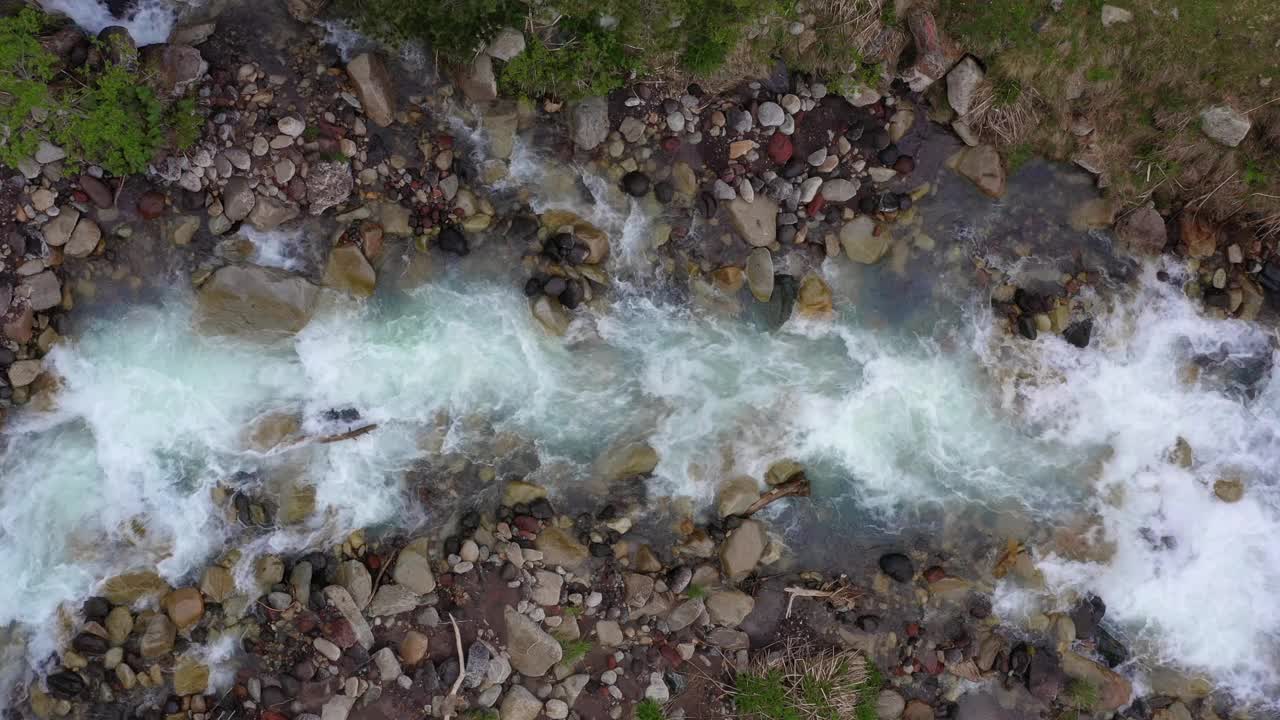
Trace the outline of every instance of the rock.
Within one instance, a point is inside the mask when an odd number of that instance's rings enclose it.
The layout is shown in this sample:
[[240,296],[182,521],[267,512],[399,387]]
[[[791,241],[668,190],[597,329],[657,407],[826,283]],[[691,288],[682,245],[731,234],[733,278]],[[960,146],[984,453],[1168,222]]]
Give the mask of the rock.
[[812,318],[827,318],[833,313],[833,295],[831,289],[823,279],[815,274],[809,274],[802,280],[796,300],[796,307],[802,316]]
[[1201,129],[1205,135],[1219,144],[1229,147],[1236,147],[1244,140],[1251,128],[1249,117],[1229,106],[1214,106],[1204,109],[1200,115]]
[[323,281],[325,286],[360,297],[372,296],[376,283],[375,272],[357,245],[339,245],[330,253]]
[[633,143],[640,141],[643,137],[646,127],[645,123],[641,120],[633,116],[627,116],[621,122],[618,129],[626,142]]
[[146,571],[138,571],[115,576],[104,583],[100,590],[101,594],[113,605],[130,605],[139,600],[145,598],[158,597],[170,590],[169,585],[154,572]]
[[144,61],[152,68],[148,78],[161,96],[174,99],[180,98],[207,73],[209,66],[196,48],[187,45],[163,44],[144,48]]
[[726,651],[748,650],[750,646],[750,639],[747,633],[729,628],[721,627],[711,631],[706,637],[708,644]]
[[927,702],[917,699],[913,699],[907,703],[903,711],[902,716],[903,720],[934,720],[935,716],[935,712],[932,707]]
[[624,578],[625,594],[624,602],[627,606],[633,609],[643,608],[652,598],[656,583],[652,577],[635,573],[630,573]]
[[353,706],[357,698],[353,696],[335,695],[323,704],[321,711],[320,720],[347,720]]
[[754,298],[760,302],[766,302],[771,298],[774,288],[774,268],[772,256],[768,248],[764,247],[757,247],[748,256],[746,267],[747,284]]
[[174,693],[179,696],[200,695],[207,690],[210,677],[210,671],[209,667],[190,658],[183,658],[175,667],[173,677]]
[[1115,225],[1115,234],[1122,244],[1131,252],[1142,255],[1158,255],[1163,251],[1167,243],[1167,231],[1164,219],[1155,209],[1149,206],[1143,206],[1123,216]]
[[9,384],[14,388],[30,386],[39,376],[43,370],[41,360],[29,359],[13,362],[9,367],[7,373]]
[[1133,18],[1132,12],[1128,10],[1115,6],[1104,4],[1101,9],[1101,22],[1104,27],[1110,27],[1117,24],[1131,22]]
[[328,3],[329,0],[285,0],[286,8],[291,16],[300,22],[307,23],[311,22],[324,8]]
[[1244,492],[1244,483],[1238,478],[1223,478],[1215,481],[1213,488],[1215,496],[1224,502],[1231,503],[1237,502],[1242,499]]
[[379,57],[368,53],[362,53],[348,63],[346,71],[354,86],[366,116],[379,127],[386,127],[393,124],[396,104],[395,86],[386,66]]
[[659,460],[657,452],[647,443],[638,442],[610,447],[597,458],[594,465],[594,474],[607,484],[634,477],[648,475],[657,467]]
[[182,630],[197,624],[204,615],[204,605],[200,590],[193,587],[185,587],[170,592],[161,600],[161,606],[178,629]]
[[958,115],[962,116],[969,113],[975,93],[986,77],[975,59],[971,56],[966,56],[949,71],[946,77],[948,102]]
[[173,222],[169,227],[169,236],[172,242],[176,246],[184,246],[189,245],[195,234],[199,229],[201,222],[200,218],[195,216],[176,217]]
[[893,690],[881,690],[877,696],[875,709],[878,720],[897,720],[902,714],[906,706],[906,702],[902,695]]
[[1069,677],[1089,683],[1098,690],[1098,703],[1094,706],[1095,711],[1112,712],[1129,704],[1132,696],[1132,687],[1126,678],[1098,664],[1071,651],[1061,653],[1061,669]]
[[780,105],[774,102],[768,101],[761,104],[757,111],[756,117],[761,126],[766,127],[776,127],[782,125],[786,118],[786,113]]
[[64,252],[70,257],[85,257],[92,253],[97,247],[102,237],[101,229],[94,221],[88,218],[82,218],[76,225],[75,229],[64,247]]
[[532,602],[542,606],[552,606],[560,604],[560,597],[564,582],[563,578],[556,573],[544,570],[535,572],[535,583],[532,590],[531,597]]
[[776,133],[770,138],[767,148],[767,153],[771,161],[778,165],[785,165],[792,157],[794,151],[794,147],[792,141],[788,135],[781,133]]
[[899,553],[889,553],[881,556],[878,562],[881,571],[896,581],[904,583],[911,581],[914,576],[914,566],[912,562],[906,555]]
[[1148,674],[1148,680],[1151,694],[1174,697],[1184,701],[1190,702],[1209,696],[1213,691],[1213,686],[1209,680],[1203,677],[1196,677],[1168,667],[1155,667]]
[[326,161],[313,164],[306,179],[307,197],[312,215],[320,215],[326,210],[346,202],[352,191],[354,183],[349,164],[345,162]]
[[173,649],[177,629],[167,615],[158,613],[151,616],[144,629],[139,645],[139,651],[142,657],[150,659],[161,657]]
[[577,102],[571,110],[571,119],[572,135],[574,142],[581,150],[591,151],[606,140],[610,129],[607,100],[603,97],[590,97]]
[[542,711],[542,702],[524,687],[519,685],[513,685],[505,694],[499,708],[499,720],[535,720]]
[[300,208],[292,203],[272,197],[259,194],[248,217],[248,222],[257,229],[265,231],[272,230],[300,216]]
[[671,632],[676,633],[693,624],[703,613],[705,609],[705,603],[701,598],[688,599],[676,607],[667,617],[667,623]]
[[416,665],[425,657],[429,648],[429,642],[427,636],[415,630],[408,630],[400,643],[399,652],[401,661],[408,665]]
[[326,638],[318,637],[313,640],[313,647],[323,656],[332,662],[336,662],[341,657],[342,651],[336,644]]
[[746,577],[756,568],[763,556],[768,543],[768,536],[763,524],[755,520],[746,520],[728,535],[720,549],[720,559],[724,574],[732,580],[736,581]]
[[972,182],[984,193],[993,198],[1002,197],[1005,191],[1005,171],[997,151],[991,145],[980,145],[976,147],[967,148],[958,153],[950,162],[958,173]]
[[512,666],[516,671],[530,678],[540,677],[563,658],[563,652],[560,644],[533,621],[510,607],[506,607],[504,617],[505,621],[507,646]]
[[941,33],[933,16],[924,6],[914,6],[907,14],[907,22],[916,50],[914,63],[901,75],[913,92],[922,92],[944,75],[954,57],[949,58],[947,47],[943,42]]
[[744,511],[760,497],[758,482],[750,476],[737,476],[727,480],[721,485],[718,495],[718,510],[721,517],[736,515]]
[[[349,623],[357,641],[366,650],[372,646],[374,639],[370,628],[352,597],[345,588],[337,585],[329,585],[324,590],[324,594],[329,604],[333,606]],[[403,559],[405,550],[400,554]]]
[[751,596],[736,590],[721,590],[710,593],[705,602],[707,612],[713,623],[726,626],[734,627],[742,623],[754,608],[755,602]]
[[80,217],[79,211],[72,206],[68,205],[61,208],[59,214],[44,225],[42,229],[42,233],[46,244],[55,247],[63,246],[69,241]]
[[132,614],[127,607],[117,606],[110,611],[104,623],[108,634],[108,640],[113,647],[122,647],[132,632],[134,625],[134,620]]
[[618,622],[614,621],[603,620],[596,623],[596,631],[597,637],[602,645],[606,647],[618,647],[622,645],[625,638],[622,630]]
[[277,120],[277,128],[279,132],[291,138],[296,138],[302,135],[306,128],[306,122],[298,117],[291,115],[287,115]]
[[358,560],[353,559],[341,563],[332,577],[336,584],[340,585],[347,590],[357,607],[363,610],[368,606],[372,596],[372,579],[364,563]]
[[556,300],[545,295],[541,295],[531,301],[531,312],[540,325],[548,332],[555,336],[563,336],[568,330],[571,320],[563,306]]
[[62,301],[62,291],[60,282],[54,272],[50,270],[46,270],[26,278],[19,285],[15,296],[27,298],[30,309],[38,312],[59,306]]
[[535,548],[543,554],[543,562],[550,567],[559,566],[567,568],[578,568],[589,559],[588,549],[563,530],[555,527],[547,527],[540,532],[535,541]]
[[494,101],[497,97],[497,82],[492,59],[488,54],[477,54],[458,80],[458,85],[465,97],[472,103],[482,104]]
[[380,677],[384,685],[391,683],[398,679],[402,673],[402,669],[398,660],[395,655],[394,651],[389,647],[384,647],[373,654],[372,659],[378,669]]
[[841,178],[835,178],[825,181],[821,186],[820,191],[823,198],[829,202],[834,203],[845,202],[853,198],[861,187],[859,182]]
[[638,171],[632,171],[623,176],[621,182],[624,192],[633,197],[641,197],[647,194],[650,188],[650,178],[645,174]]
[[849,259],[864,264],[873,264],[879,261],[888,249],[890,241],[889,233],[885,232],[878,233],[875,221],[869,216],[861,215],[846,223],[841,229],[839,235],[841,245]]
[[1052,652],[1041,648],[1032,654],[1029,668],[1027,681],[1028,689],[1033,696],[1046,703],[1051,703],[1055,701],[1064,688],[1065,679]]
[[450,254],[458,256],[464,256],[470,253],[470,248],[464,233],[455,226],[449,226],[442,229],[437,239],[437,246],[443,251]]
[[35,161],[40,164],[47,164],[59,161],[66,157],[66,152],[60,147],[54,145],[45,140],[40,140],[34,156]]
[[401,551],[392,574],[393,579],[399,584],[420,595],[425,595],[434,591],[436,587],[436,582],[427,559],[413,550],[406,549]]
[[200,287],[198,295],[198,323],[204,331],[216,334],[294,334],[307,324],[315,308],[318,296],[318,288],[303,278],[255,265],[229,265],[219,269]]
[[484,116],[484,126],[488,136],[489,144],[489,153],[494,159],[508,160],[513,152],[515,139],[518,128],[518,115],[514,107],[506,106],[494,106],[502,109],[493,110]]
[[731,222],[735,230],[753,247],[766,247],[771,245],[777,240],[777,218],[780,208],[775,201],[766,197],[759,196],[752,203],[737,197],[726,204]]
[[512,60],[526,49],[526,42],[524,36],[520,31],[513,28],[508,27],[500,30],[496,36],[488,42],[485,51],[492,58],[506,62]]
[[238,222],[245,219],[253,209],[256,201],[256,195],[250,186],[248,178],[241,176],[235,176],[229,180],[222,190],[223,215],[232,222]]

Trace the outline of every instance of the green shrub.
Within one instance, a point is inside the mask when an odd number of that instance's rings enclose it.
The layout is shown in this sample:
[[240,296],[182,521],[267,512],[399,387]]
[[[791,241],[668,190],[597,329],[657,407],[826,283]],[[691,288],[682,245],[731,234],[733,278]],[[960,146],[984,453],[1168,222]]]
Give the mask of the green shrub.
[[351,19],[361,31],[382,42],[398,47],[407,42],[422,42],[434,53],[451,63],[468,63],[481,45],[505,26],[521,27],[526,7],[520,0],[340,0],[336,5],[336,12]]
[[573,666],[587,655],[593,647],[591,643],[585,640],[561,640],[562,656],[561,663],[567,666]]
[[878,716],[877,709],[877,702],[879,694],[884,684],[884,678],[874,663],[869,660],[865,663],[866,677],[859,691],[859,701],[856,708],[856,720],[877,720]]
[[646,698],[636,705],[634,716],[636,720],[665,720],[665,716],[660,704],[654,700]]
[[1068,705],[1079,710],[1090,711],[1096,706],[1099,700],[1098,688],[1090,682],[1073,678],[1069,683],[1066,689],[1065,698]]
[[736,679],[734,700],[737,711],[743,716],[767,718],[767,720],[800,720],[800,715],[792,706],[781,672],[775,670],[763,675],[749,674],[739,674]]
[[525,51],[504,66],[499,79],[501,89],[506,94],[534,98],[548,95],[566,99],[605,94],[621,86],[635,69],[640,67],[619,40],[618,33],[602,30],[592,22],[563,20],[559,32],[564,41],[552,47],[536,36],[529,41]]
[[1090,81],[1095,82],[1108,81],[1114,79],[1115,73],[1112,69],[1104,67],[1098,66],[1089,69],[1086,73],[1086,78]]
[[699,585],[695,584],[691,584],[686,591],[687,598],[694,599],[704,598],[708,595],[706,589]]
[[16,16],[0,19],[0,134],[9,136],[0,148],[0,162],[12,166],[32,155],[43,137],[62,147],[67,154],[66,166],[71,170],[83,164],[96,164],[116,176],[144,171],[154,155],[169,144],[186,148],[200,137],[201,121],[192,99],[182,100],[167,109],[137,71],[112,63],[97,72],[88,69],[71,73],[58,69],[58,58],[41,46],[38,35],[44,27],[45,17],[29,9]]

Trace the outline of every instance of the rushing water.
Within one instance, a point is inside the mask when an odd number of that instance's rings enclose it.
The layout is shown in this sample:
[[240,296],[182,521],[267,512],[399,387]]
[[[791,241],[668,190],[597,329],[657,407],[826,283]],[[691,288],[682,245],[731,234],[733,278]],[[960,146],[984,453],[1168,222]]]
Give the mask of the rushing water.
[[[1268,378],[1245,392],[1213,368],[1271,357],[1270,331],[1248,323],[1205,319],[1174,282],[1159,282],[1154,267],[1143,268],[1113,302],[1094,297],[1095,340],[1083,351],[1049,335],[1031,343],[1009,335],[971,284],[943,282],[963,258],[979,254],[1029,280],[1042,280],[1058,257],[1000,258],[1003,222],[1016,217],[1040,230],[1067,224],[1045,187],[1062,179],[1043,175],[1012,186],[1009,200],[993,205],[966,189],[930,200],[944,210],[926,223],[937,249],[917,249],[902,273],[829,260],[821,271],[836,292],[836,317],[829,321],[792,321],[774,333],[714,303],[678,301],[644,270],[656,207],[621,198],[607,181],[549,163],[521,144],[512,163],[510,186],[532,188],[535,208],[571,207],[611,234],[616,295],[606,308],[581,312],[567,338],[548,337],[535,325],[513,274],[488,270],[474,255],[406,294],[388,293],[367,304],[334,298],[289,344],[270,346],[203,337],[192,329],[190,295],[176,289],[161,302],[103,314],[45,359],[62,384],[52,410],[20,412],[7,425],[0,471],[0,619],[31,628],[36,660],[53,648],[52,617],[115,571],[153,565],[174,582],[188,581],[235,533],[212,498],[218,484],[265,484],[280,467],[301,467],[316,489],[317,510],[305,525],[257,537],[253,549],[303,547],[354,527],[395,520],[407,511],[403,476],[437,451],[430,438],[445,419],[444,449],[466,448],[474,416],[536,442],[544,461],[557,460],[556,492],[573,496],[599,452],[622,441],[647,440],[661,455],[653,488],[706,504],[722,478],[743,472],[760,478],[771,460],[789,455],[812,467],[819,499],[901,528],[921,508],[998,508],[1051,528],[1091,516],[1114,551],[1086,561],[1046,545],[1038,559],[1052,590],[1095,591],[1145,660],[1168,661],[1207,674],[1249,700],[1276,696],[1280,640],[1280,497],[1274,469],[1280,459],[1280,388]],[[248,447],[244,432],[256,419],[282,412],[301,415],[305,437],[349,428],[324,417],[333,408],[354,408],[378,430],[341,443],[265,451]],[[301,268],[305,234],[247,234],[259,264]],[[112,22],[88,3],[47,0],[90,29]],[[1231,505],[1214,499],[1213,481],[1228,474],[1245,480],[1245,498]],[[1010,612],[1054,602],[1004,587],[1000,607]],[[1194,449],[1195,465],[1186,469],[1167,460],[1179,436]],[[1186,368],[1197,363],[1208,368],[1190,380]],[[962,207],[963,223],[946,213]]]

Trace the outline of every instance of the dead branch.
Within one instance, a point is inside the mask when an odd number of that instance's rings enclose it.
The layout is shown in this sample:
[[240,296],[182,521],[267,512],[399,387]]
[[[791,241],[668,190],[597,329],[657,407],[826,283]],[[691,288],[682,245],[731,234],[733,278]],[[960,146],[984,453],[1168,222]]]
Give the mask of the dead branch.
[[860,593],[854,588],[846,583],[832,583],[820,589],[812,589],[794,586],[785,588],[785,592],[789,595],[786,614],[787,619],[791,616],[792,608],[794,601],[797,597],[818,598],[825,598],[837,605],[851,605],[856,600]]
[[772,503],[785,497],[792,496],[807,497],[811,494],[808,480],[802,474],[773,488],[763,495],[743,512],[741,516],[750,516]]
[[371,432],[379,426],[374,423],[343,433],[335,435],[321,437],[316,441],[322,444],[327,444],[355,438]]
[[443,716],[444,720],[450,720],[457,698],[457,694],[463,682],[465,675],[465,662],[459,629],[455,619],[450,612],[449,619],[454,632],[456,649],[459,661],[459,673],[444,702],[445,711]]

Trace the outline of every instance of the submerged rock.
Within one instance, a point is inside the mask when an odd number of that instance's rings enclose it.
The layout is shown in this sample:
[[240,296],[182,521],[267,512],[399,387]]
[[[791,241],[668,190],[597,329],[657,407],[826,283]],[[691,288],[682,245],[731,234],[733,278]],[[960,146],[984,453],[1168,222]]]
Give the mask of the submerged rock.
[[839,235],[841,245],[849,259],[863,264],[873,264],[879,261],[888,249],[890,237],[886,231],[878,233],[875,221],[869,216],[861,215],[846,223],[841,229]]
[[305,279],[272,269],[247,264],[225,266],[216,270],[198,291],[197,324],[201,331],[213,334],[293,334],[306,325],[315,309],[320,288]]
[[890,553],[881,556],[878,562],[880,570],[897,582],[903,583],[910,582],[914,576],[914,564],[906,555],[899,553]]
[[760,302],[768,302],[772,296],[774,289],[774,267],[771,252],[765,247],[758,247],[749,254],[746,267],[746,277],[748,286],[754,298]]
[[1002,198],[1006,188],[1006,179],[1005,170],[998,152],[991,145],[980,145],[976,147],[967,148],[958,153],[949,162],[958,173],[972,182],[985,194],[993,198]]

